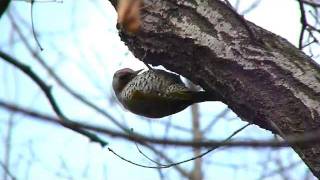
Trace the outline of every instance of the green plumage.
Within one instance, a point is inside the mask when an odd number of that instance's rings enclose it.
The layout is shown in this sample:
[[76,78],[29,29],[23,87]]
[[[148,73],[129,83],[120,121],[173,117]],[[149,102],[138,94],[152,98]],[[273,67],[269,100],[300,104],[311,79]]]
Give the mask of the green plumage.
[[136,114],[152,118],[159,118],[173,114],[183,110],[191,104],[206,101],[211,101],[218,100],[214,94],[201,91],[192,91],[184,85],[179,76],[162,70],[149,70],[138,75],[137,72],[127,68],[126,69],[122,69],[116,72],[113,79],[113,88],[118,99],[126,109]]

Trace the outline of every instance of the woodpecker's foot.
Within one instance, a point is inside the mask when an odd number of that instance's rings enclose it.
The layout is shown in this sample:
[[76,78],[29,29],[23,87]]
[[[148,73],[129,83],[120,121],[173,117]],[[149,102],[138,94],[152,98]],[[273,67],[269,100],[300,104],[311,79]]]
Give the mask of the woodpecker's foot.
[[146,66],[149,70],[153,70],[153,69],[149,64],[145,62],[146,52],[145,52],[141,60]]

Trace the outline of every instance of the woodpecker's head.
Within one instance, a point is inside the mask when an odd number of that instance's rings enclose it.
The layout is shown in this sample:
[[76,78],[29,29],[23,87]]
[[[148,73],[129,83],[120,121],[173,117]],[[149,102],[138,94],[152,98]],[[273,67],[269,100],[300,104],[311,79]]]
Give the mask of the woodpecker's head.
[[135,71],[129,68],[123,68],[125,69],[121,69],[117,71],[116,71],[113,77],[113,81],[112,83],[113,89],[116,95],[120,93],[127,84],[129,82],[136,76],[138,75],[138,73],[142,71],[142,69],[140,70]]

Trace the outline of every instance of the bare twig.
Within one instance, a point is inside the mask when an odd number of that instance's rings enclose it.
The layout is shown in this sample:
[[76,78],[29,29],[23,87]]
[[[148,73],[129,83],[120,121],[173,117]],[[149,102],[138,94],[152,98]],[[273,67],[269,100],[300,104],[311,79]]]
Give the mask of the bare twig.
[[[12,145],[11,146],[12,137],[13,129],[12,131],[14,124],[14,113],[11,113],[9,116],[8,120],[6,138],[5,138],[4,155],[4,166],[8,167],[9,169],[10,165],[10,160]],[[10,176],[8,173],[5,173],[3,175],[3,180],[7,180],[7,174]]]
[[128,133],[131,131],[119,122],[105,110],[97,106],[87,99],[81,95],[77,93],[62,80],[50,67],[40,56],[36,53],[28,42],[26,38],[22,33],[20,28],[18,26],[13,17],[11,13],[9,11],[9,17],[11,21],[12,25],[16,30],[22,41],[26,47],[32,55],[36,61],[40,63],[40,64],[58,84],[59,85],[70,94],[81,102],[85,104],[108,119],[117,126],[124,131]]
[[7,175],[9,175],[12,180],[16,180],[17,178],[11,173],[9,169],[4,163],[0,161],[0,165]]
[[36,83],[46,96],[51,106],[54,111],[58,116],[60,119],[59,123],[64,126],[87,137],[92,141],[99,143],[103,147],[107,145],[107,143],[94,134],[90,132],[75,126],[74,122],[70,120],[63,114],[51,92],[51,87],[46,84],[41,78],[34,73],[30,67],[22,63],[5,53],[1,51],[0,52],[0,57],[5,61],[9,63],[17,68],[23,72],[28,76]]
[[43,49],[38,39],[35,31],[34,22],[34,14],[33,16],[34,12],[34,4],[35,0],[31,0],[31,5],[30,9],[31,7],[30,11],[31,15],[30,13],[31,21],[32,31],[34,38],[36,42],[36,43],[42,52],[43,50]]
[[[318,22],[318,18],[317,15],[313,15],[310,11],[311,16],[314,18],[316,25],[311,25],[308,21],[306,13],[306,9],[305,9],[304,5],[307,4],[313,7],[315,12],[317,12],[317,8],[320,7],[320,6],[316,6],[318,5],[312,1],[297,0],[299,4],[299,6],[301,17],[300,16],[301,29],[299,37],[299,49],[302,49],[312,44],[313,43],[318,43],[319,41],[314,34],[314,32],[319,33],[320,33],[320,29],[316,28]],[[303,44],[304,36],[307,31],[309,35],[308,40],[309,41],[305,44]]]
[[[159,169],[160,168],[168,168],[179,165],[185,163],[201,158],[207,154],[220,147],[220,145],[216,145],[205,152],[191,158],[181,161],[178,162],[165,165],[164,165],[157,163],[159,165],[155,166],[149,166],[136,163],[133,162],[114,152],[112,149],[108,148],[111,152],[123,160],[129,163],[140,167],[149,168]],[[244,129],[250,125],[251,124],[247,124],[233,133],[227,138],[223,141],[221,142],[226,142],[230,141],[232,137],[233,137]]]
[[[277,175],[285,171],[287,171],[291,169],[297,167],[295,166],[301,165],[302,161],[300,160],[295,162],[294,162],[284,167],[283,166],[273,171],[269,172],[269,173],[264,175],[260,178],[261,180],[272,177],[273,176]],[[309,170],[308,172],[310,172]]]
[[241,12],[242,15],[243,13],[243,15],[248,13],[255,9],[261,2],[261,0],[255,0],[251,5]]
[[230,113],[230,109],[228,108],[224,108],[226,109],[222,110],[219,114],[215,116],[213,120],[211,120],[211,121],[202,131],[202,133],[206,134],[206,133],[210,132],[210,131],[214,125],[218,122],[218,120],[226,116],[229,111]]
[[319,1],[317,2],[310,0],[302,0],[303,3],[314,7],[320,7],[320,2]]
[[[216,146],[237,147],[249,147],[253,148],[270,147],[276,148],[284,147],[288,147],[294,145],[306,145],[314,143],[320,143],[320,130],[312,131],[307,133],[292,135],[286,137],[286,141],[282,140],[265,140],[235,141],[217,141],[213,140],[207,141],[196,142],[184,140],[176,140],[168,139],[152,138],[136,134],[129,136],[131,135],[126,134],[106,128],[103,128],[73,121],[73,126],[98,132],[115,137],[121,138],[137,142],[144,145],[148,142],[149,143],[157,144],[178,146],[191,147],[204,147],[211,148]],[[26,109],[0,100],[0,107],[1,107],[10,111],[19,112],[25,115],[39,119],[49,122],[62,125],[63,122],[60,122],[60,120],[51,116],[46,115],[32,111]]]
[[141,150],[136,142],[135,141],[135,145],[138,150],[139,153],[143,155],[142,156],[146,158],[150,161],[154,163],[160,167],[164,165],[158,162],[159,161],[154,160],[149,157]]
[[303,46],[304,33],[307,27],[307,20],[306,18],[304,5],[302,0],[298,0],[300,9],[301,16],[300,21],[302,26],[301,29],[299,39],[299,48],[300,50],[304,47]]

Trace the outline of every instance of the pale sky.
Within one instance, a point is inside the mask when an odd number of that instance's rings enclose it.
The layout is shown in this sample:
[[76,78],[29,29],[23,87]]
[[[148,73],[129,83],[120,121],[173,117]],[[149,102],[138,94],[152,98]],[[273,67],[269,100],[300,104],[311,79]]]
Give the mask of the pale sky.
[[[36,29],[42,35],[38,37],[45,50],[41,54],[51,66],[56,67],[56,72],[73,88],[106,110],[118,119],[126,119],[125,123],[136,131],[147,135],[151,133],[159,137],[166,131],[160,123],[147,123],[131,113],[126,111],[115,102],[109,103],[107,98],[113,95],[111,88],[111,79],[114,72],[123,67],[129,67],[133,69],[138,69],[146,67],[132,55],[119,37],[115,27],[116,21],[116,14],[114,8],[104,0],[96,1],[96,5],[88,0],[66,0],[62,3],[36,3],[34,8],[35,16],[34,20]],[[14,132],[12,166],[19,177],[25,177],[25,170],[28,165],[28,160],[32,160],[33,164],[30,170],[29,179],[36,179],[56,180],[57,178],[53,172],[61,170],[61,158],[66,160],[68,169],[77,180],[85,179],[84,172],[88,161],[90,167],[87,176],[99,180],[106,176],[110,180],[121,179],[144,180],[159,179],[158,171],[154,169],[144,169],[124,162],[96,144],[90,143],[83,137],[63,128],[21,118],[18,115]],[[295,45],[297,45],[300,30],[298,5],[295,0],[262,0],[261,4],[254,10],[244,17],[262,27],[287,39]],[[0,61],[0,78],[9,81],[6,89],[0,93],[0,99],[15,101],[15,91],[18,95],[18,102],[22,105],[53,114],[51,109],[46,100],[34,84],[29,79],[16,72],[8,65]],[[221,150],[207,156],[209,161],[237,164],[245,164],[256,171],[249,170],[239,170],[236,179],[255,180],[264,169],[253,164],[268,150],[260,149],[235,149],[231,151]],[[46,81],[53,85],[53,91],[61,108],[68,117],[108,127],[115,127],[93,111],[71,97],[57,86],[51,78]],[[104,137],[110,143],[110,147],[118,153],[135,162],[147,165],[153,165],[139,154],[134,144],[107,136]],[[27,63],[44,78],[48,77],[46,73],[26,52],[19,43],[12,48],[3,44],[8,41],[8,36],[0,40],[0,49],[12,53],[19,59]],[[208,136],[213,139],[220,139],[229,135],[245,123],[239,120],[225,121],[221,119]],[[234,171],[229,168],[213,165],[206,169],[205,179],[234,179]],[[204,126],[226,106],[220,103],[207,102],[201,104],[202,120]],[[271,133],[253,126],[240,133],[239,137],[253,137],[266,139],[272,137]],[[172,123],[187,127],[191,126],[189,109],[171,116]],[[30,23],[30,3],[13,1],[10,8],[18,10],[21,16],[28,20],[26,24]],[[182,148],[178,150],[168,147],[164,152],[170,151],[169,155],[178,161],[192,156],[190,149]],[[7,17],[0,20],[0,34],[9,35],[8,23]],[[172,132],[169,137],[176,138],[192,138],[188,134],[177,132]],[[164,169],[172,180],[179,175],[172,169]],[[292,156],[292,149],[283,149],[278,151],[283,156]],[[246,0],[241,3],[240,11],[244,9],[252,0]],[[31,42],[35,45],[31,32],[24,30]],[[296,172],[304,173],[304,165],[299,165]],[[0,124],[0,135],[5,132],[5,126]],[[182,164],[182,167],[190,169],[192,163]],[[152,157],[154,156],[148,149],[141,148]],[[7,117],[1,110],[0,120]],[[60,51],[66,56],[61,58],[56,51]],[[237,116],[231,113],[227,117],[231,118]],[[215,107],[213,111],[204,107]],[[158,121],[169,121],[168,117]],[[34,152],[36,160],[31,158]],[[1,158],[4,151],[0,149]],[[32,148],[28,147],[32,141]],[[68,173],[61,171],[62,175]],[[14,82],[17,77],[19,82]],[[19,164],[19,158],[23,158]],[[12,38],[17,40],[17,36]]]

